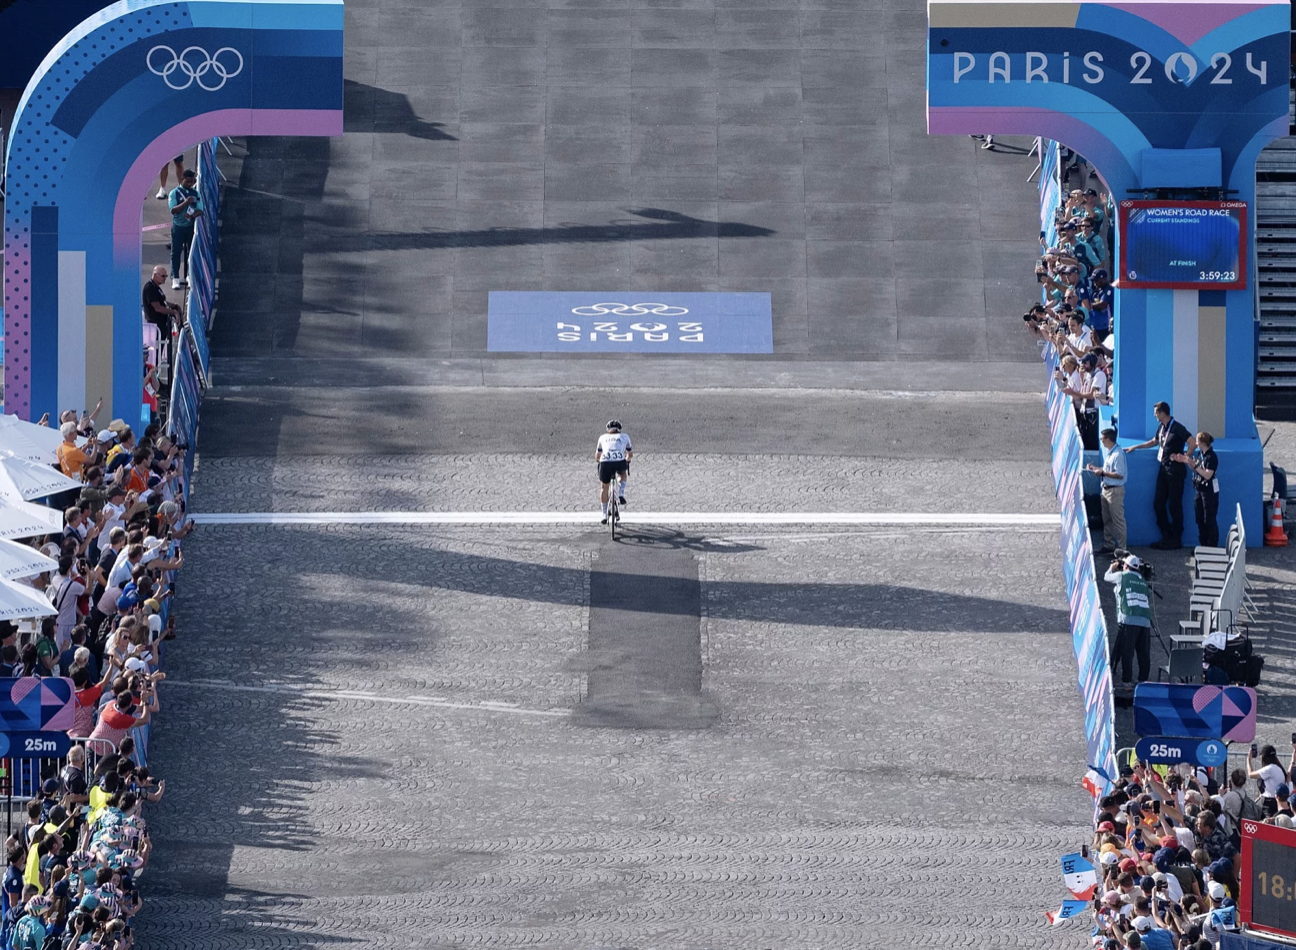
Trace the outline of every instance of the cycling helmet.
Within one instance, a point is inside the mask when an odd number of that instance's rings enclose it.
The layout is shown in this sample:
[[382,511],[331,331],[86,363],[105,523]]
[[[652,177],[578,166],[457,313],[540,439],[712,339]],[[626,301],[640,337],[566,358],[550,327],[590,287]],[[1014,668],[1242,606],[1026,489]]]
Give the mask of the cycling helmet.
[[606,426],[606,429],[619,431],[622,429],[622,425],[620,421],[615,419],[609,421]]

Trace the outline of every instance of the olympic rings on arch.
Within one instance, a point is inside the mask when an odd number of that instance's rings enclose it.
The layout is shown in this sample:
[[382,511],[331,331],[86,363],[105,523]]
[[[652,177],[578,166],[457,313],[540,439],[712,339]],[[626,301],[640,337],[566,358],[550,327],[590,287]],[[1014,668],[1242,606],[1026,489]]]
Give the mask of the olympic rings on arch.
[[[203,48],[195,46],[188,47],[178,54],[170,46],[160,45],[152,48],[147,55],[146,63],[150,72],[162,77],[169,88],[178,91],[186,89],[195,83],[204,90],[213,92],[223,88],[227,80],[240,74],[244,66],[244,58],[239,51],[231,47],[220,48],[213,54],[208,54]],[[164,57],[154,58],[157,52],[164,52]],[[224,54],[229,54],[223,62],[219,58]],[[210,73],[220,81],[207,78]],[[236,66],[230,56],[238,58]],[[170,55],[170,60],[165,62],[165,55]]]

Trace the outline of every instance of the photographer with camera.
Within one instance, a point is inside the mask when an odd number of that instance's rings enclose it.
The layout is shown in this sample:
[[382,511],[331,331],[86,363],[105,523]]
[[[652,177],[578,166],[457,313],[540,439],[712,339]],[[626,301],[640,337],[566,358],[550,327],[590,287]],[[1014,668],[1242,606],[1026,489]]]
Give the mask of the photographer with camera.
[[1151,592],[1143,573],[1143,562],[1133,554],[1127,553],[1113,561],[1103,580],[1114,585],[1117,602],[1117,633],[1111,652],[1111,661],[1114,672],[1118,657],[1121,664],[1122,686],[1132,687],[1131,676],[1134,657],[1138,659],[1138,682],[1148,681],[1150,674],[1150,641],[1152,621]]

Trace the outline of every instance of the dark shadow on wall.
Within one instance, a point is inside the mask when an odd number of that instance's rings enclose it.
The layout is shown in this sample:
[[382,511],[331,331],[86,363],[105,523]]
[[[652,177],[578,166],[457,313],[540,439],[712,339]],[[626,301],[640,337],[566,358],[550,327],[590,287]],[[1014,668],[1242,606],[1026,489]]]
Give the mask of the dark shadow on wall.
[[348,79],[345,83],[344,96],[344,131],[389,134],[405,134],[415,138],[430,140],[457,141],[456,137],[443,130],[444,123],[427,121],[416,114],[406,95],[371,86]]

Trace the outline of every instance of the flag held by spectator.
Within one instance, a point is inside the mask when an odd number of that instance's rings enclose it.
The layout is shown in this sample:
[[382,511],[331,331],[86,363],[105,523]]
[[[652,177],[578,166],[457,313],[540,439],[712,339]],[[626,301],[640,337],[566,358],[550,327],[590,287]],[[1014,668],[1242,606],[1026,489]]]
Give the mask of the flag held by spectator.
[[1081,902],[1087,901],[1093,897],[1098,884],[1097,871],[1090,861],[1077,851],[1062,856],[1061,862],[1064,885],[1073,898]]
[[1046,912],[1046,916],[1051,926],[1057,926],[1066,921],[1083,913],[1090,905],[1088,901],[1080,900],[1064,900],[1058,911]]
[[1110,783],[1110,780],[1102,770],[1091,766],[1086,773],[1082,781],[1082,785],[1091,795],[1095,799],[1099,798],[1105,786]]

